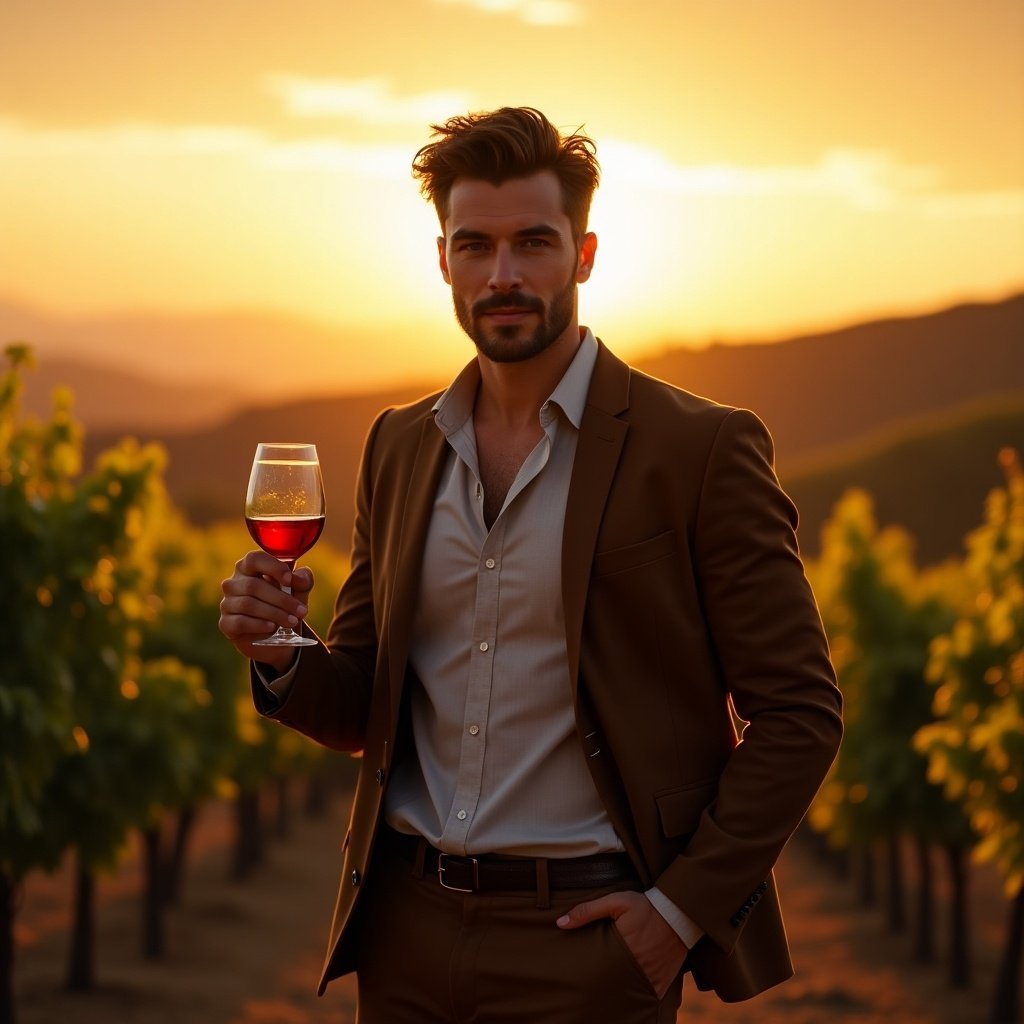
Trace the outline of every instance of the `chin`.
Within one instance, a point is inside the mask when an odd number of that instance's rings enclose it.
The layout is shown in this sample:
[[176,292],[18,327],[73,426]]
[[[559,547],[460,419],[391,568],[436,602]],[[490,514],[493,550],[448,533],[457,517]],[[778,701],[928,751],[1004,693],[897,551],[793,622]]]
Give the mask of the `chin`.
[[538,356],[551,346],[554,340],[546,335],[542,337],[533,336],[525,338],[518,338],[513,334],[503,334],[503,335],[487,337],[482,335],[474,340],[481,355],[496,363],[511,363],[527,361]]

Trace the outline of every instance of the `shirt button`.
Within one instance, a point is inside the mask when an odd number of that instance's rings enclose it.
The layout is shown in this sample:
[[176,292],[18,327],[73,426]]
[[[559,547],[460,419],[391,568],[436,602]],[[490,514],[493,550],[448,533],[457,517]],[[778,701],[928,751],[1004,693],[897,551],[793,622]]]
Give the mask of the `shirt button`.
[[488,643],[485,641],[480,643],[479,647],[480,651],[484,652],[488,651],[489,647]]
[[457,813],[457,817],[460,821],[465,820],[467,816],[467,812],[464,810],[459,810]]
[[495,560],[492,558],[488,558],[485,562],[485,566],[489,569],[493,569],[496,564]]
[[478,735],[480,731],[479,725],[474,724],[469,727],[469,733],[474,736]]

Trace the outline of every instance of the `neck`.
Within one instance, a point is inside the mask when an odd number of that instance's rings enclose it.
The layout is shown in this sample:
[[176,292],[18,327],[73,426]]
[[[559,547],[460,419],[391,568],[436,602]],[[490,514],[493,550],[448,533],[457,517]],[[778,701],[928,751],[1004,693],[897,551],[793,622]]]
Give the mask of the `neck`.
[[494,362],[481,355],[477,357],[482,377],[474,414],[498,421],[511,429],[536,424],[539,411],[565,373],[576,354],[581,340],[581,332],[575,323],[543,352],[529,360],[503,363]]

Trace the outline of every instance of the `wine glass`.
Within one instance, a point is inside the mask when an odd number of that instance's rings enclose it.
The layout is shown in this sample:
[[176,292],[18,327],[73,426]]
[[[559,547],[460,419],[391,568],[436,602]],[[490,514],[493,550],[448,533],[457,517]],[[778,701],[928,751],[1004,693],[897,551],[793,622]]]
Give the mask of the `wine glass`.
[[[297,559],[312,547],[322,532],[325,519],[325,499],[320,467],[315,445],[295,443],[259,443],[255,452],[245,503],[245,522],[252,537],[261,548],[293,569]],[[278,646],[298,646],[315,645],[317,640],[300,635],[282,625],[272,636],[254,642],[255,645]]]

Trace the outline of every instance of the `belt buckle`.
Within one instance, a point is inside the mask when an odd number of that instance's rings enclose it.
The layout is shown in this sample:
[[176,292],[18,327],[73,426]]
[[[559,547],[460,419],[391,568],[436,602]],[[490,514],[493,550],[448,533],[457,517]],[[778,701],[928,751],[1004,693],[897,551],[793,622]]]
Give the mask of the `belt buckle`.
[[[437,871],[440,885],[449,890],[458,892],[471,893],[479,890],[479,863],[476,857],[467,857],[439,853]],[[472,879],[470,887],[459,886],[447,883],[445,875],[449,867],[449,861],[451,866],[468,867],[472,868]]]

